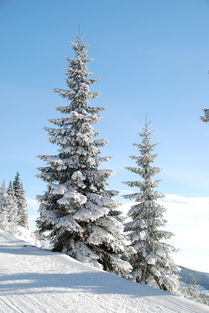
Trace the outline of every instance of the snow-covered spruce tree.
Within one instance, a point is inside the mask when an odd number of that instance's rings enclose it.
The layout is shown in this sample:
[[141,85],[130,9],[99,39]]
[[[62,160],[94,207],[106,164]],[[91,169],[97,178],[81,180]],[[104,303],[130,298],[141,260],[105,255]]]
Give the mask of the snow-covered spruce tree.
[[128,213],[130,220],[125,226],[125,231],[127,231],[133,247],[136,251],[129,260],[133,268],[132,274],[135,281],[141,283],[156,286],[162,289],[174,292],[177,286],[177,275],[172,274],[178,270],[169,254],[171,252],[175,250],[172,246],[166,243],[165,240],[171,237],[173,234],[162,229],[167,221],[163,217],[163,213],[165,212],[165,208],[156,201],[164,195],[154,189],[159,185],[159,181],[152,178],[161,171],[159,168],[154,166],[153,163],[157,155],[153,151],[156,144],[152,144],[150,138],[151,133],[149,129],[149,123],[146,122],[143,131],[139,134],[143,141],[139,144],[133,144],[139,149],[139,156],[131,156],[132,159],[136,161],[137,167],[127,167],[128,170],[140,176],[139,180],[125,182],[129,187],[139,188],[139,191],[131,194],[125,195],[125,198],[135,201]]
[[8,194],[5,183],[2,183],[0,190],[0,228],[6,231],[13,232],[15,229],[17,225],[17,204],[15,200],[14,193],[12,195],[12,189]]
[[209,109],[203,109],[204,114],[205,115],[199,118],[204,122],[209,122]]
[[26,201],[25,196],[25,194],[22,182],[20,179],[20,174],[17,172],[13,182],[14,195],[15,195],[16,200],[18,208],[18,220],[17,222],[19,226],[26,227],[27,229],[28,225],[28,214]]
[[10,226],[10,230],[15,230],[18,224],[19,218],[18,214],[19,212],[17,200],[15,194],[15,193],[12,182],[10,181],[7,191],[8,201],[8,221]]
[[110,158],[100,156],[100,148],[106,144],[106,140],[99,140],[94,137],[99,133],[93,129],[92,124],[96,123],[100,118],[99,112],[105,108],[89,106],[89,100],[96,97],[98,93],[90,92],[90,86],[98,80],[87,78],[91,74],[87,70],[87,64],[90,60],[87,56],[87,50],[78,34],[76,43],[72,45],[75,55],[74,59],[67,58],[69,64],[66,74],[67,90],[55,89],[57,93],[70,102],[65,106],[55,108],[66,116],[48,121],[59,127],[51,128],[46,128],[50,136],[50,142],[59,146],[58,155],[41,155],[40,158],[46,162],[48,166],[39,168],[41,172],[38,176],[48,183],[47,191],[38,198],[40,202],[40,216],[37,223],[40,234],[47,233],[54,250],[64,252],[78,260],[121,275],[130,270],[130,264],[120,259],[125,253],[126,238],[123,233],[123,228],[117,208],[118,203],[111,198],[118,193],[111,190],[106,190],[106,180],[112,175],[112,170],[99,169],[99,165]]

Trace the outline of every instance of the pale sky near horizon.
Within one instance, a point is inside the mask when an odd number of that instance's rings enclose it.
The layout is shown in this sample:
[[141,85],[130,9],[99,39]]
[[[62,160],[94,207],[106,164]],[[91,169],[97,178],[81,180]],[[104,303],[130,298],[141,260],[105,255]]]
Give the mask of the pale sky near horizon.
[[[101,80],[95,85],[95,89],[101,93],[98,99],[91,102],[97,105],[103,105],[108,108],[103,114],[103,118],[96,127],[100,130],[100,137],[110,140],[108,146],[102,150],[102,155],[110,155],[113,159],[104,166],[115,170],[115,174],[111,180],[111,188],[118,190],[128,189],[121,181],[138,178],[125,170],[125,166],[135,165],[128,156],[138,153],[131,144],[140,140],[137,134],[143,126],[146,114],[151,122],[151,128],[155,130],[152,141],[159,143],[156,150],[159,154],[155,163],[163,169],[158,178],[162,180],[159,189],[162,193],[191,198],[191,211],[195,202],[197,211],[204,210],[204,221],[209,220],[209,203],[207,212],[200,201],[198,205],[195,199],[209,197],[209,124],[202,123],[199,118],[202,114],[202,109],[209,107],[209,0],[109,0],[103,1],[91,0],[87,1],[83,0],[74,1],[68,0],[0,0],[0,70],[0,123],[1,135],[0,180],[12,180],[18,170],[22,178],[27,198],[33,201],[37,195],[46,189],[46,184],[34,176],[38,173],[37,167],[44,164],[35,156],[42,154],[50,154],[56,152],[56,147],[51,145],[43,128],[48,125],[47,119],[59,116],[54,106],[64,104],[64,100],[52,91],[52,87],[65,88],[65,72],[67,64],[65,56],[73,57],[71,45],[79,26],[85,43],[88,45],[89,55],[93,60],[89,65],[90,70]],[[201,225],[192,224],[190,231],[197,225],[201,230]],[[208,249],[207,240],[203,240]]]

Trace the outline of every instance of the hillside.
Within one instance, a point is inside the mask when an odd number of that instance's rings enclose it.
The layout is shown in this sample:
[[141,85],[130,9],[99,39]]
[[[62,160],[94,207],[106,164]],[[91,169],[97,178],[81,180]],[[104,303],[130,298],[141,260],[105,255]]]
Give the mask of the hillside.
[[65,255],[59,253],[55,253],[35,247],[8,234],[0,232],[0,313],[68,313],[157,313],[209,313],[209,307],[194,302],[177,297],[163,291],[131,282],[114,275],[85,265]]

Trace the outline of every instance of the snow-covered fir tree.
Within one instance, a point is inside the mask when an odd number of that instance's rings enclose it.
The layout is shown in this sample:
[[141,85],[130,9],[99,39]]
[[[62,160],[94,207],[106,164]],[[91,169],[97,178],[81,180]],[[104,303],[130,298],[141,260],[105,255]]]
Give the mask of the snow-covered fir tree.
[[201,118],[201,120],[205,122],[209,122],[209,109],[203,109],[204,114]]
[[133,279],[137,282],[154,286],[157,286],[162,289],[171,291],[175,291],[177,284],[177,276],[172,274],[178,270],[169,254],[174,251],[173,247],[165,242],[168,239],[174,234],[163,229],[166,223],[166,221],[163,216],[165,208],[157,202],[164,195],[156,190],[160,180],[154,180],[153,177],[160,172],[160,169],[152,164],[157,156],[153,151],[156,145],[151,143],[151,133],[149,129],[149,123],[146,122],[142,132],[139,134],[142,139],[141,143],[133,145],[139,149],[139,155],[130,157],[136,162],[137,167],[127,167],[128,170],[138,175],[139,179],[135,181],[128,181],[124,183],[137,189],[135,193],[125,195],[124,197],[135,201],[128,213],[130,220],[125,226],[125,231],[127,231],[132,245],[136,252],[131,256],[130,261],[133,268]]
[[17,225],[17,218],[18,210],[13,188],[8,188],[8,191],[7,191],[5,183],[2,183],[0,190],[0,228],[6,231],[13,232],[15,229]]
[[106,140],[96,139],[98,132],[91,126],[100,119],[100,113],[104,108],[89,105],[89,100],[97,96],[97,92],[91,92],[90,87],[98,80],[89,78],[90,73],[87,69],[87,64],[90,60],[87,55],[87,49],[77,34],[77,41],[72,45],[75,55],[74,59],[67,58],[69,63],[66,75],[67,90],[55,89],[56,92],[68,101],[67,106],[60,106],[55,109],[66,116],[48,120],[57,127],[46,128],[50,136],[50,142],[59,146],[57,155],[41,155],[40,158],[46,162],[48,166],[39,168],[41,172],[38,176],[48,183],[46,192],[38,197],[40,202],[40,216],[37,223],[40,234],[47,233],[54,250],[64,252],[78,260],[106,270],[122,275],[130,270],[130,264],[121,259],[125,252],[126,239],[123,233],[123,226],[120,219],[120,214],[116,208],[118,204],[112,197],[118,193],[114,191],[105,189],[108,185],[106,181],[111,175],[113,171],[99,168],[100,165],[110,157],[100,157],[100,148],[106,144]]
[[9,205],[8,206],[8,221],[10,225],[10,229],[13,230],[17,227],[19,219],[18,212],[19,214],[19,210],[16,195],[15,197],[15,193],[12,182],[10,181],[7,191],[8,198],[9,202],[8,200]]
[[20,178],[20,175],[18,171],[14,179],[13,186],[14,193],[16,200],[18,208],[18,220],[17,222],[19,226],[26,227],[27,229],[28,225],[28,216],[27,205],[25,197],[25,194],[22,182]]

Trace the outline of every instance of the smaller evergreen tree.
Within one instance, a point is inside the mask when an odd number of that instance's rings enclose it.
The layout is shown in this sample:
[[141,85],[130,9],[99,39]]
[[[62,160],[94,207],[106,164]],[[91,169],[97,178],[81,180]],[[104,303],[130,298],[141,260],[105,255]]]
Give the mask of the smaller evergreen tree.
[[165,208],[156,201],[164,195],[154,189],[159,185],[159,181],[152,178],[161,170],[157,167],[153,166],[153,163],[157,155],[157,154],[152,153],[156,144],[151,143],[150,138],[149,123],[146,122],[143,131],[139,134],[143,141],[139,144],[134,144],[139,150],[139,156],[131,156],[132,159],[136,161],[137,167],[127,167],[128,170],[140,176],[141,179],[134,181],[130,181],[124,182],[129,186],[139,188],[140,191],[123,196],[128,199],[135,200],[135,204],[131,208],[128,214],[131,220],[131,221],[125,224],[125,231],[129,232],[129,235],[132,245],[136,252],[130,257],[130,263],[133,268],[132,274],[135,281],[141,283],[156,286],[162,289],[174,292],[177,284],[177,276],[172,273],[178,271],[178,270],[169,254],[175,250],[172,246],[166,243],[165,240],[170,238],[173,234],[162,229],[167,221],[163,217],[163,213],[165,212]]
[[7,191],[8,205],[8,222],[10,226],[10,230],[13,231],[16,227],[18,223],[18,207],[12,182],[10,181]]
[[20,174],[17,172],[16,176],[15,176],[13,184],[14,194],[16,199],[18,210],[18,220],[17,222],[19,226],[28,227],[28,217],[27,206],[25,198],[25,193],[23,187],[23,185],[20,179]]
[[7,192],[8,194],[14,197],[15,200],[15,194],[12,181],[10,181],[8,185]]

